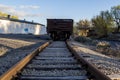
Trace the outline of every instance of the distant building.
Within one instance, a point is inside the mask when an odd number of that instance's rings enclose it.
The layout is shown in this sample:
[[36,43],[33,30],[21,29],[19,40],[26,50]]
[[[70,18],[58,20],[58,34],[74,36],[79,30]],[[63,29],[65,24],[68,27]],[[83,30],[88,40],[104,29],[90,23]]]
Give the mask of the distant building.
[[31,22],[23,20],[19,20],[7,18],[0,17],[0,34],[32,34],[36,35],[47,34],[46,32],[46,28],[45,25],[37,23],[32,22],[34,21]]

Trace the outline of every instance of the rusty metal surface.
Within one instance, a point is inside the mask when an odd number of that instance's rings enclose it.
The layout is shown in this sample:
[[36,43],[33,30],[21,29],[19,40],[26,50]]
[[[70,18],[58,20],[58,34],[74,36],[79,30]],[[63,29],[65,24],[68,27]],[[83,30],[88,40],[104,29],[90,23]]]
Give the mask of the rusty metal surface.
[[69,45],[69,41],[66,42],[68,47],[71,51],[73,54],[74,56],[75,54],[75,56],[80,63],[82,63],[83,67],[84,65],[85,67],[90,74],[96,79],[94,80],[111,80],[109,77],[100,71],[93,65],[86,60],[81,56]]
[[71,19],[47,19],[47,31],[48,33],[52,31],[69,31],[71,34],[73,30],[73,20]]
[[0,80],[11,80],[11,78],[17,74],[30,60],[36,55],[40,52],[51,43],[49,42],[47,42],[45,43],[34,51],[28,55],[16,64],[6,72],[2,75],[0,76]]

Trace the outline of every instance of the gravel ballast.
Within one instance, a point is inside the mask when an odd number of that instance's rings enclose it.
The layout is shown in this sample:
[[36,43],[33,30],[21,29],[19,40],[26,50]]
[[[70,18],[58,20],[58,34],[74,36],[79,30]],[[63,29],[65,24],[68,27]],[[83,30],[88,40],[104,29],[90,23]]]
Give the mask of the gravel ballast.
[[55,77],[66,76],[85,76],[86,73],[88,73],[84,70],[58,70],[44,71],[41,70],[37,71],[39,70],[36,71],[35,69],[31,70],[32,69],[27,69],[25,70],[24,70],[22,74],[25,75],[38,75],[43,77],[44,76],[49,76],[50,78],[50,76],[54,77],[57,76]]
[[22,35],[22,38],[21,35],[17,35],[9,36],[8,34],[8,37],[6,33],[5,37],[2,33],[2,38],[0,33],[0,35],[0,55],[1,53],[0,60],[0,75],[1,75],[6,71],[9,69],[24,57],[33,51],[38,47],[47,41],[48,40],[42,40],[39,38],[33,38],[34,36],[33,34],[32,37],[28,35]]
[[84,46],[75,42],[70,42],[70,45],[76,50],[78,54],[88,61],[94,65],[102,72],[107,75],[111,78],[113,78],[113,75],[117,75],[116,78],[118,78],[119,77],[120,79],[120,60],[115,58],[111,57],[105,55],[94,51],[88,48],[87,48]]

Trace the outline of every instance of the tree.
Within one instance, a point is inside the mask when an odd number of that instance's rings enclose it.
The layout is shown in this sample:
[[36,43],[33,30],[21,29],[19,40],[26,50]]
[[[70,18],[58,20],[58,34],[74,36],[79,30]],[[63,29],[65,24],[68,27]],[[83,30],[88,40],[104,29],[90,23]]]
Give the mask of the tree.
[[90,21],[89,21],[85,19],[86,20],[80,20],[80,21],[76,23],[76,26],[78,30],[78,34],[82,36],[87,36],[87,30],[89,29],[90,25]]
[[109,11],[101,11],[100,15],[99,15],[95,17],[91,20],[94,27],[99,36],[103,37],[101,36],[107,36],[109,31],[109,27],[110,29],[113,25],[113,18]]
[[0,12],[0,16],[3,17],[7,17],[7,14],[6,14],[2,12]]
[[77,24],[77,28],[79,29],[84,28],[88,28],[90,25],[90,21],[89,21],[85,19],[86,20],[80,20]]
[[[1,12],[0,13],[0,17],[8,17],[8,14]],[[18,19],[18,16],[12,15],[11,18],[14,19]]]
[[18,16],[11,16],[12,19],[19,19]]
[[115,6],[111,8],[111,12],[115,22],[116,22],[117,26],[117,28],[116,32],[119,32],[120,26],[120,5],[116,6]]

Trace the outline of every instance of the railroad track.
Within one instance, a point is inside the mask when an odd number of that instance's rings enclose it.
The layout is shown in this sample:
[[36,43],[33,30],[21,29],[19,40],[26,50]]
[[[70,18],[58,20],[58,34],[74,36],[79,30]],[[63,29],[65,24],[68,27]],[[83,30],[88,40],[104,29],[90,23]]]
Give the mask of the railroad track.
[[[17,80],[94,80],[109,80],[111,79],[102,73],[92,65],[83,59],[82,57],[78,56],[76,52],[68,45],[66,45],[66,43],[62,41],[56,41],[51,43],[49,42],[48,42],[43,45],[37,49],[29,55],[27,56],[22,60],[15,65],[13,67],[0,77],[0,80],[8,80],[12,79]],[[46,47],[47,46],[49,47]]]

